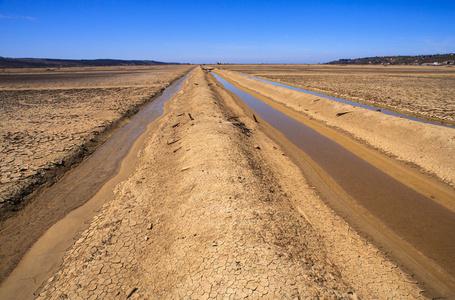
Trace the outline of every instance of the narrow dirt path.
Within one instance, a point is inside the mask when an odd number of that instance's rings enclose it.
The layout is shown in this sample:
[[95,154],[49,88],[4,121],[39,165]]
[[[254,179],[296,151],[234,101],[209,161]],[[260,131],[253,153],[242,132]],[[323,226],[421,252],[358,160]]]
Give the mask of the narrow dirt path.
[[319,298],[422,298],[419,287],[375,248],[353,231],[323,203],[316,193],[306,182],[299,168],[291,162],[284,149],[267,137],[227,91],[222,89],[210,75],[198,67],[184,84],[181,91],[166,104],[165,114],[156,122],[133,175],[116,187],[116,198],[107,204],[66,255],[61,270],[51,278],[42,290],[39,299],[58,299],[65,297],[72,299],[160,299]]

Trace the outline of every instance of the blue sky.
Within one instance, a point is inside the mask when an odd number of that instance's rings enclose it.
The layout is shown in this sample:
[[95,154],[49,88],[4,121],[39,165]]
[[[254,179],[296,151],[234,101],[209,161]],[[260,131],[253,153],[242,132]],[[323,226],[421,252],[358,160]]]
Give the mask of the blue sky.
[[17,57],[89,59],[104,58],[133,59],[146,59],[171,62],[209,63],[218,62],[249,63],[320,63],[341,58],[354,58],[372,56],[431,54],[455,52],[455,1],[267,1],[96,1],[71,0],[45,1],[0,0],[0,56]]

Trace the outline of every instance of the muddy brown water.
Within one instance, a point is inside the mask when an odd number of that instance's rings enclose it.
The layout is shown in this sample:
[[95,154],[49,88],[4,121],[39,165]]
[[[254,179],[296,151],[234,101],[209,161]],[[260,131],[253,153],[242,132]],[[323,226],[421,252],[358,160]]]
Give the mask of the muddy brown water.
[[[24,232],[16,239],[24,239],[28,230],[32,230],[36,225],[48,229],[24,256],[19,264],[7,278],[0,284],[0,299],[31,299],[34,291],[38,289],[42,282],[58,269],[66,249],[72,245],[80,232],[85,229],[105,201],[111,199],[114,195],[112,191],[117,183],[127,178],[134,169],[135,158],[140,150],[140,141],[149,124],[158,118],[163,112],[163,104],[175,94],[189,75],[188,74],[165,89],[161,95],[138,112],[129,123],[115,133],[112,137],[76,168],[65,175],[61,180],[45,191],[31,204],[32,208],[26,207],[22,213],[27,220],[27,227],[17,229]],[[66,215],[67,206],[77,208]],[[19,241],[15,247],[22,247]]]
[[[82,164],[72,172],[66,176],[66,178],[49,189],[43,197],[54,197],[58,195],[66,194],[67,199],[75,197],[81,198],[86,198],[92,196],[102,185],[117,172],[121,161],[126,155],[135,141],[145,132],[147,125],[161,115],[163,111],[162,106],[173,94],[179,90],[186,77],[180,79],[164,90],[162,94],[150,104],[146,106],[131,118],[131,122],[126,125],[117,132],[96,151]],[[76,199],[73,201],[81,201]]]
[[218,75],[213,74],[218,81],[223,84],[225,88],[234,93],[239,97],[261,118],[283,134],[288,140],[306,153],[352,198],[399,236],[415,247],[419,251],[434,261],[452,276],[455,276],[455,213],[405,185],[354,154],[335,142],[307,126],[268,105],[262,101],[243,91],[238,89]]
[[[79,166],[69,173],[60,181],[43,193],[42,198],[54,199],[51,203],[62,203],[67,202],[78,203],[82,203],[94,195],[101,186],[118,171],[121,161],[127,154],[135,141],[145,132],[147,125],[161,115],[163,111],[162,107],[163,103],[173,96],[173,94],[179,90],[186,77],[180,79],[166,89],[159,97],[139,111],[136,115],[131,118],[131,122],[127,124],[117,132]],[[43,201],[49,203],[52,201]]]

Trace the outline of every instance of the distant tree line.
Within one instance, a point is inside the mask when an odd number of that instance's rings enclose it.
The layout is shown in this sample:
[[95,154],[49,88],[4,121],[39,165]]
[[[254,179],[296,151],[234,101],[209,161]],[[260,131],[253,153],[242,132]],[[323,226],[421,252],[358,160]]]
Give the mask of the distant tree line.
[[387,56],[373,57],[350,59],[342,59],[326,63],[326,64],[339,65],[455,65],[455,56],[454,52],[449,54],[420,55],[412,56]]
[[0,57],[0,67],[7,68],[15,68],[46,67],[72,67],[95,66],[118,66],[141,65],[155,65],[176,64],[180,63],[169,63],[150,60],[128,60],[106,59],[84,60],[60,59],[47,59],[25,58],[10,58]]

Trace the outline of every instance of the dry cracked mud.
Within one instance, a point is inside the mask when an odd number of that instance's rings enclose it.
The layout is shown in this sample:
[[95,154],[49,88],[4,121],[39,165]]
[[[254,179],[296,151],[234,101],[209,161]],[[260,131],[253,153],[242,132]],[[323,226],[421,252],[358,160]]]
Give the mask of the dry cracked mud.
[[140,159],[133,174],[115,188],[116,198],[106,204],[77,242],[67,252],[60,270],[50,278],[39,292],[38,299],[232,299],[250,298],[254,299],[299,298],[353,299],[362,298],[418,299],[424,297],[417,283],[369,242],[358,234],[340,217],[327,207],[282,147],[275,143],[239,104],[236,99],[219,85],[211,75],[197,68],[183,85],[181,91],[165,104],[165,114],[148,128],[149,137],[140,154]]

